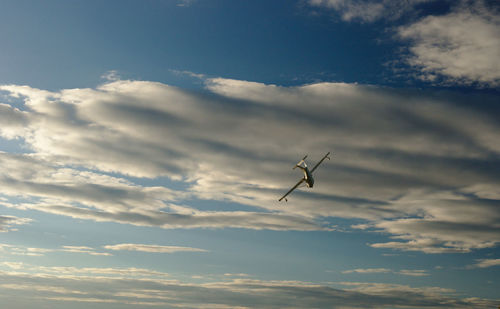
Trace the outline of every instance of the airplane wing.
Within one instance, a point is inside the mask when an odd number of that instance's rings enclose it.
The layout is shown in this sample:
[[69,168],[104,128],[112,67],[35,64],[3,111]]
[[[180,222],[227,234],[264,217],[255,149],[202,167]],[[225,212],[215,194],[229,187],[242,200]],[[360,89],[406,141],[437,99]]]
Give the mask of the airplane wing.
[[281,201],[282,201],[284,198],[286,202],[287,201],[286,196],[287,196],[294,190],[302,183],[305,181],[305,178],[303,178],[294,186],[285,194],[278,200]]
[[310,171],[312,174],[316,168],[327,158],[330,159],[328,156],[329,156],[330,152],[329,152],[313,167]]

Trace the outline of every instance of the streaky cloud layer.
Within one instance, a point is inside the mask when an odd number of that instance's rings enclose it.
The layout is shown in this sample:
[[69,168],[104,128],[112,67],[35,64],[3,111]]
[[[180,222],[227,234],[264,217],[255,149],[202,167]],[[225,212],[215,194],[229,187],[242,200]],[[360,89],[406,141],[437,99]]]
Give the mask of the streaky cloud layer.
[[[496,304],[493,300],[474,298],[464,298],[460,299],[449,297],[456,291],[435,287],[411,287],[406,285],[354,282],[343,282],[334,286],[300,281],[268,280],[258,280],[242,278],[205,281],[198,283],[182,283],[161,272],[135,268],[97,268],[49,267],[22,265],[12,265],[16,271],[0,271],[0,291],[4,291],[6,299],[20,297],[18,305],[35,300],[40,304],[56,308],[66,305],[69,300],[74,308],[82,308],[90,304],[95,308],[106,308],[110,304],[116,304],[124,308],[133,308],[147,305],[168,308],[180,307],[231,308],[241,307],[246,308],[254,307],[265,308],[287,307],[316,308],[359,308],[360,306],[372,308],[420,308],[424,307],[443,308],[488,308]],[[28,271],[36,271],[36,276]]]
[[[367,222],[352,227],[391,234],[395,241],[370,244],[374,247],[422,251],[427,253],[468,252],[473,249],[493,247],[499,242],[499,175],[500,147],[498,143],[500,128],[499,119],[481,107],[492,98],[471,94],[459,99],[453,95],[343,83],[321,83],[292,87],[287,87],[220,78],[206,79],[206,92],[184,90],[157,82],[122,80],[112,80],[94,89],[65,89],[55,92],[14,85],[0,86],[1,90],[24,100],[23,116],[14,119],[0,132],[4,138],[22,138],[32,154],[0,154],[3,193],[9,197],[22,195],[34,197],[31,201],[14,202],[4,198],[1,205],[21,209],[33,209],[77,218],[171,228],[232,228],[286,230],[334,230],[324,219],[331,217],[363,219]],[[306,153],[313,161],[328,151],[334,151],[332,160],[317,170],[318,183],[313,191],[296,191],[285,207],[275,200],[300,176],[291,170],[292,165]],[[143,186],[132,182],[128,176],[148,178],[167,177],[186,184],[187,191],[162,186]],[[237,211],[208,211],[197,209],[196,200],[234,202],[245,208]],[[15,107],[4,104],[3,108],[15,114]]]

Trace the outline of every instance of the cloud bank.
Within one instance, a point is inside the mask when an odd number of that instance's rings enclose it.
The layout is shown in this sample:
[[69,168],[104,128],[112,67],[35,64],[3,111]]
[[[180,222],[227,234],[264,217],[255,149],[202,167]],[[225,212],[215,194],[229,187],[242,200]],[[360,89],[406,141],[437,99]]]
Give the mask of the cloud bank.
[[[23,154],[0,153],[2,195],[1,205],[21,209],[32,209],[77,218],[171,228],[236,228],[282,230],[331,230],[336,228],[326,222],[331,217],[366,220],[352,228],[388,233],[394,241],[370,244],[374,247],[435,253],[448,252],[467,252],[473,249],[493,247],[500,241],[499,222],[500,147],[498,143],[500,128],[499,119],[485,109],[494,97],[469,95],[464,97],[341,83],[322,83],[293,87],[287,87],[219,78],[206,79],[206,92],[188,91],[156,82],[121,80],[110,81],[94,89],[65,89],[55,92],[14,85],[0,86],[8,95],[24,101],[22,108],[4,105],[8,112],[23,114],[0,129],[3,138],[19,138],[31,152]],[[276,201],[301,175],[290,168],[306,153],[313,163],[329,150],[334,152],[333,159],[316,171],[317,183],[314,189],[294,192],[286,206]],[[238,210],[206,210],[201,206],[204,201],[238,205]],[[182,190],[168,185],[140,185],[141,179],[164,179],[184,185]],[[23,198],[13,202],[12,197]]]
[[[12,265],[15,271],[0,271],[0,290],[6,298],[18,299],[17,304],[27,308],[36,308],[32,305],[56,308],[64,308],[70,301],[72,308],[85,308],[91,304],[93,308],[108,308],[111,303],[124,308],[133,308],[148,306],[167,308],[187,307],[192,308],[274,308],[281,307],[304,308],[399,308],[420,308],[424,307],[441,308],[490,308],[496,304],[493,300],[476,298],[462,299],[451,297],[452,290],[433,287],[422,287],[416,288],[404,285],[394,285],[375,283],[346,282],[339,285],[345,288],[336,288],[332,286],[299,281],[284,281],[241,279],[234,279],[196,283],[182,283],[174,279],[169,279],[167,274],[151,271],[146,269],[50,267],[31,267],[27,265]],[[37,275],[26,271],[37,271]]]

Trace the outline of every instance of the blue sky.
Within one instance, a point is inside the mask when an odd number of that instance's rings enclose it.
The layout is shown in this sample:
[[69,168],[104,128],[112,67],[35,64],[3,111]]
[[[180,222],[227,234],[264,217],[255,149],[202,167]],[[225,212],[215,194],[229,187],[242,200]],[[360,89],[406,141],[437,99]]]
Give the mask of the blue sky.
[[[498,104],[500,96],[500,7],[493,1],[385,1],[351,0],[245,1],[208,0],[118,1],[2,1],[0,13],[0,169],[0,300],[10,308],[170,308],[280,308],[491,308],[499,305],[500,227],[500,121]],[[293,192],[287,203],[277,201],[302,175],[291,167],[306,154],[311,165],[330,150],[334,155],[315,172],[316,185]]]

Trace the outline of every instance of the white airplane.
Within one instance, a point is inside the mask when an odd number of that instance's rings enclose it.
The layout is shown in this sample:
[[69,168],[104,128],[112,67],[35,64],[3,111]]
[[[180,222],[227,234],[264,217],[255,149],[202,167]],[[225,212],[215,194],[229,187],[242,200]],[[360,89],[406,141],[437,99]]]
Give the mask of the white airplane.
[[286,197],[300,185],[304,182],[306,183],[307,187],[312,188],[314,184],[314,179],[312,174],[315,170],[326,158],[330,159],[329,154],[331,153],[329,152],[310,170],[309,170],[305,161],[307,157],[307,155],[292,168],[294,169],[298,167],[304,172],[304,177],[294,186],[284,195],[278,200],[280,201],[284,200],[288,201]]

